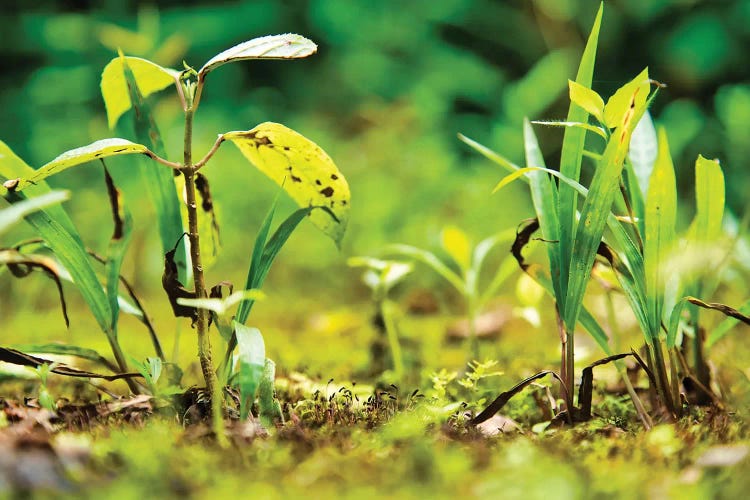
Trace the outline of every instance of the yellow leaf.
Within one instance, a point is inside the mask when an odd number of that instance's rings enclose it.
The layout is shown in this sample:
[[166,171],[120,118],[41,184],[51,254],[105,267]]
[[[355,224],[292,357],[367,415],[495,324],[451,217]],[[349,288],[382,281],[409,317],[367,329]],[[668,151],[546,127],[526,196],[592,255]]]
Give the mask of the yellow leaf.
[[125,79],[122,59],[124,58],[136,79],[141,94],[145,97],[176,83],[180,72],[170,69],[164,68],[152,62],[142,58],[121,56],[114,59],[104,67],[101,79],[101,90],[105,105],[110,129],[114,127],[120,116],[130,109],[131,105],[127,84]]
[[347,182],[332,160],[318,145],[296,132],[278,123],[266,122],[249,131],[229,132],[223,135],[223,139],[232,141],[253,165],[284,189],[295,202],[302,208],[313,206],[327,208],[331,213],[321,210],[313,210],[310,215],[311,222],[332,238],[338,245],[343,237],[349,217],[350,203],[350,191]]
[[574,81],[569,80],[569,93],[571,101],[575,103],[597,119],[601,124],[604,120],[604,103],[600,95],[591,89],[579,84]]
[[441,243],[443,248],[458,265],[463,269],[469,269],[471,261],[471,244],[466,234],[460,229],[454,226],[446,226],[441,233]]
[[622,126],[626,129],[632,119],[632,110],[640,108],[645,103],[650,91],[650,82],[647,67],[641,73],[628,83],[617,90],[608,100],[604,110],[604,116],[605,124],[610,128],[616,128]]

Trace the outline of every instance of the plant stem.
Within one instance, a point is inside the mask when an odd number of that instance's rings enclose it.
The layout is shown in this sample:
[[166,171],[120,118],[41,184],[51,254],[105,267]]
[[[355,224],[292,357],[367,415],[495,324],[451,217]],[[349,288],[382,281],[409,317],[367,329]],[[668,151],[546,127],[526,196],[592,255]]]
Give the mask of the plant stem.
[[380,304],[380,313],[382,317],[390,347],[393,360],[395,376],[400,383],[404,374],[404,368],[403,357],[395,322],[393,316],[393,305],[388,299],[384,299]]
[[[121,373],[128,373],[128,368],[127,363],[118,341],[117,336],[115,332],[108,332],[107,338],[116,361],[118,368]],[[133,394],[140,394],[140,389],[133,379],[127,377],[125,380],[129,388]]]
[[654,362],[655,377],[657,382],[657,391],[659,396],[669,413],[673,421],[676,416],[676,409],[672,398],[670,385],[666,370],[665,358],[658,338],[653,341],[652,349]]
[[[188,219],[188,232],[196,298],[203,298],[207,296],[201,259],[195,181],[196,170],[192,163],[192,137],[194,109],[191,107],[185,110],[184,162],[181,172],[185,179],[185,183]],[[221,412],[222,391],[216,391],[217,381],[213,366],[211,355],[211,347],[208,328],[209,310],[197,307],[196,327],[198,339],[198,352],[202,372],[206,385],[206,392],[211,402],[214,413],[217,406]]]

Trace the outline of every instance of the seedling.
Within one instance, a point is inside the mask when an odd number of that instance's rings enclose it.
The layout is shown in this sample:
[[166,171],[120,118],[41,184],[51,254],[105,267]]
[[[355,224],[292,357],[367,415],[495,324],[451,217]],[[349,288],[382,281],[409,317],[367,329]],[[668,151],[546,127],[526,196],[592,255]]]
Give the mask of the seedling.
[[[200,364],[216,422],[221,415],[222,393],[213,362],[208,332],[211,313],[206,303],[179,303],[178,299],[209,300],[209,292],[204,275],[201,234],[212,225],[212,204],[208,182],[202,170],[225,141],[233,142],[249,162],[279,185],[300,207],[271,234],[275,204],[261,227],[253,250],[246,289],[259,289],[275,257],[301,220],[308,218],[339,245],[349,217],[349,188],[342,174],[324,151],[307,138],[280,124],[267,122],[246,131],[236,131],[220,134],[211,149],[197,162],[193,154],[193,123],[209,73],[225,64],[244,60],[305,58],[318,50],[313,42],[299,35],[287,34],[262,37],[239,44],[215,56],[197,70],[187,66],[180,71],[164,68],[148,60],[120,55],[104,68],[101,85],[110,127],[114,126],[125,112],[134,107],[136,143],[121,138],[105,139],[65,153],[37,170],[30,168],[0,142],[0,180],[4,181],[0,194],[13,204],[23,202],[27,197],[47,192],[46,178],[75,166],[125,154],[154,161],[134,171],[138,172],[155,207],[165,260],[164,286],[176,316],[190,317],[196,329]],[[127,373],[127,362],[117,339],[119,271],[130,233],[131,220],[112,178],[106,173],[108,191],[113,209],[115,228],[106,260],[104,289],[99,281],[73,224],[61,207],[51,207],[26,217],[70,274],[109,341],[120,372]],[[165,157],[163,142],[144,97],[171,86],[178,95],[184,114],[184,146],[181,161],[171,161]],[[243,327],[256,295],[241,295],[238,312],[230,331],[225,329],[228,345],[221,371],[222,382],[228,380],[227,367],[231,367],[233,352],[239,340],[242,349]],[[187,225],[184,229],[174,175],[183,180]],[[175,245],[186,231],[190,258],[180,244]],[[261,368],[265,367],[265,354],[253,353],[254,358],[262,359]],[[212,297],[220,298],[221,286],[213,288]],[[192,275],[192,287],[186,284],[187,275]],[[131,388],[135,393],[139,388],[131,381]]]
[[363,281],[372,291],[372,299],[375,305],[376,311],[373,323],[385,332],[390,349],[395,379],[400,382],[404,375],[404,361],[395,318],[396,306],[389,298],[387,293],[413,271],[413,266],[409,263],[376,259],[368,257],[354,257],[349,259],[348,264],[353,267],[366,267],[367,269],[363,276]]
[[480,286],[480,278],[483,267],[490,252],[501,243],[511,241],[513,233],[508,231],[486,238],[473,248],[467,235],[457,227],[448,226],[442,231],[441,246],[452,262],[445,263],[434,253],[413,246],[400,244],[389,246],[387,252],[411,258],[426,265],[454,287],[463,299],[469,323],[469,335],[473,360],[479,359],[479,345],[476,329],[477,317],[488,300],[492,298],[499,288],[513,272],[512,260],[507,259],[499,266],[489,284],[482,290]]

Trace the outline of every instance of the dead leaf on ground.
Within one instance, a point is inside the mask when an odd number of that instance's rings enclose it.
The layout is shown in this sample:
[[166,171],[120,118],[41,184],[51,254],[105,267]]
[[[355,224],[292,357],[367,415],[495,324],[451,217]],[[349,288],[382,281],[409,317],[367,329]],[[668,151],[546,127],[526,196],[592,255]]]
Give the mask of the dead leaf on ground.
[[[513,317],[511,306],[502,306],[495,309],[479,315],[475,321],[476,334],[478,338],[493,339],[499,336],[503,328]],[[463,319],[452,323],[447,327],[446,336],[449,340],[461,340],[470,337],[469,319]]]

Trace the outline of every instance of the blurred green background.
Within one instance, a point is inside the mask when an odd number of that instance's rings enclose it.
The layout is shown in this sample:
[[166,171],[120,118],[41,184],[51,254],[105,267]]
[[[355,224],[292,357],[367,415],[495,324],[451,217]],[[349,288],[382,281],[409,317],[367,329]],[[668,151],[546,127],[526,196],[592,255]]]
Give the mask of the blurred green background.
[[[441,227],[451,223],[463,228],[476,241],[532,215],[525,188],[518,186],[491,197],[490,190],[504,173],[456,140],[459,131],[520,162],[522,151],[521,120],[565,118],[567,78],[573,78],[580,52],[600,2],[591,0],[419,0],[415,1],[309,0],[223,2],[43,1],[2,3],[0,50],[5,69],[0,75],[0,138],[32,166],[42,165],[62,152],[111,135],[129,136],[126,127],[110,133],[98,87],[101,70],[118,49],[179,70],[183,60],[197,68],[220,50],[256,36],[287,32],[303,34],[319,44],[319,54],[305,60],[230,64],[210,74],[195,124],[195,155],[201,157],[221,131],[249,129],[265,120],[283,122],[323,146],[347,177],[352,190],[352,220],[341,252],[313,228],[303,224],[280,256],[265,288],[270,298],[257,306],[249,322],[259,326],[279,367],[310,369],[342,377],[367,365],[367,337],[368,291],[360,282],[360,271],[346,268],[347,256],[377,253],[386,243],[401,242],[436,249]],[[666,125],[685,202],[692,199],[693,162],[698,153],[720,159],[726,175],[730,208],[744,212],[750,165],[750,67],[746,61],[750,38],[750,0],[616,0],[606,2],[594,88],[605,97],[648,65],[652,77],[667,84],[651,109],[658,122]],[[207,280],[243,283],[254,235],[276,191],[272,183],[248,166],[234,148],[224,146],[206,170],[219,211],[223,249]],[[106,344],[71,288],[68,295],[73,304],[72,327],[67,332],[57,310],[55,291],[42,275],[14,281],[5,273],[0,276],[0,315],[4,322],[2,343],[58,340],[102,348]],[[124,272],[146,298],[147,307],[169,347],[176,331],[184,333],[176,349],[190,359],[195,346],[188,325],[171,319],[160,286],[162,257],[147,197],[131,187],[126,202],[134,213],[137,230]],[[80,168],[51,179],[51,185],[73,189],[75,196],[66,205],[90,248],[105,249],[111,229],[100,168]],[[171,159],[180,160],[182,114],[172,90],[151,97]],[[123,343],[136,356],[148,354],[146,337],[130,319],[124,319]],[[540,139],[550,166],[554,166],[562,131],[540,129]],[[425,349],[439,348],[443,327],[426,325],[413,328],[412,337],[432,340]],[[460,313],[449,291],[438,288],[437,294],[449,312]],[[415,279],[423,287],[443,285],[420,270]],[[32,233],[20,228],[2,242],[4,246]],[[111,160],[112,168],[127,172],[128,160]],[[553,321],[546,336],[555,351]]]

